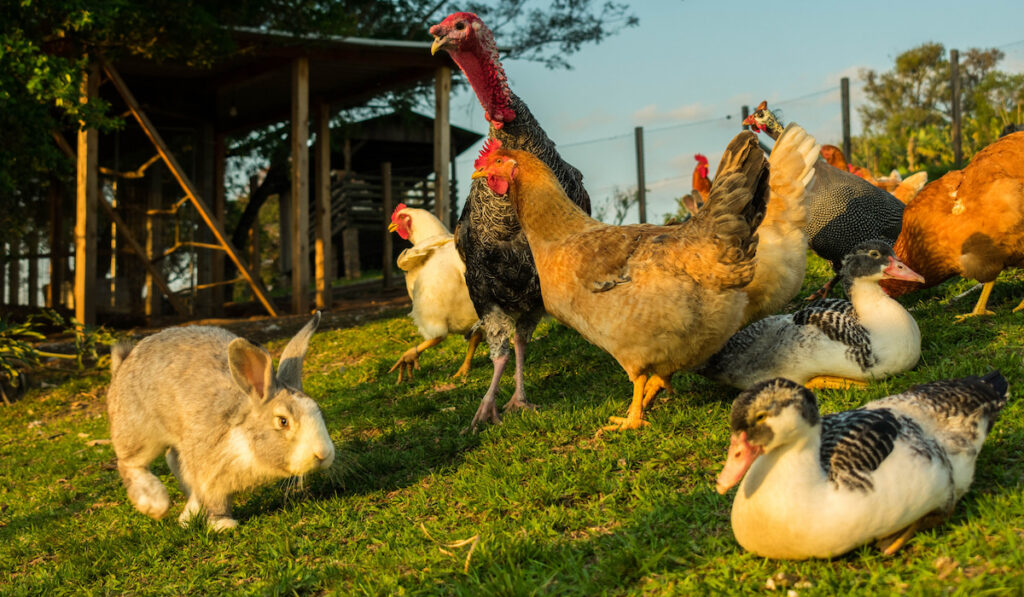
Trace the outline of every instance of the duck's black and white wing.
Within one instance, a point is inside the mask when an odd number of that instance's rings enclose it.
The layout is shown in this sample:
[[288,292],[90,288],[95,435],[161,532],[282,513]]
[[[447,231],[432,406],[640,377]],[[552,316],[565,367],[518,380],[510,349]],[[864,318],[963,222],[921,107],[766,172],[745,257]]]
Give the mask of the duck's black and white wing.
[[793,324],[813,327],[830,339],[845,345],[848,357],[865,371],[877,364],[878,357],[873,353],[869,334],[865,327],[861,324],[851,302],[840,299],[824,299],[815,302],[793,314]]
[[898,443],[902,442],[908,447],[911,457],[930,462],[939,461],[945,469],[950,466],[942,448],[909,417],[888,409],[859,409],[825,416],[822,420],[822,431],[820,453],[820,463],[829,481],[838,488],[869,493],[875,490],[873,474],[893,453]]

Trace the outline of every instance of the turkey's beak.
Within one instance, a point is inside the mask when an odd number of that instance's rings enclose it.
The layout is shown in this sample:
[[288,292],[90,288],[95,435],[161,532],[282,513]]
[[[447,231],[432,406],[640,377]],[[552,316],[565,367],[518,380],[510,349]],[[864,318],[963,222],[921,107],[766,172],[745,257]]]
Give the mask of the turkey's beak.
[[442,36],[438,37],[435,37],[433,43],[431,47],[431,54],[434,55],[441,49],[445,47],[448,41],[447,36]]
[[486,173],[482,170],[475,170],[471,176],[471,179],[475,179],[487,177]]
[[912,270],[901,261],[893,257],[889,257],[889,265],[883,271],[883,278],[888,278],[923,283],[925,282],[925,278]]
[[397,229],[397,225],[395,222],[391,222],[388,226],[388,232],[395,232]]

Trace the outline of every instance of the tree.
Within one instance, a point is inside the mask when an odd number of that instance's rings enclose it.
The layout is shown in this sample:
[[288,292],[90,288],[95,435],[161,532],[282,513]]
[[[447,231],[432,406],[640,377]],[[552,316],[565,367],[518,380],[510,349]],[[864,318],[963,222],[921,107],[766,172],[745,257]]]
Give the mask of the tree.
[[[858,108],[863,119],[864,132],[854,143],[854,161],[869,165],[877,172],[887,172],[893,168],[918,169],[923,161],[934,174],[952,167],[951,126],[952,107],[948,53],[942,44],[929,42],[898,55],[892,70],[881,73],[871,70],[861,71],[868,103]],[[965,155],[970,155],[996,139],[1014,104],[1019,104],[1024,90],[1021,79],[996,70],[997,63],[1005,56],[1000,50],[971,48],[960,59],[961,103]]]

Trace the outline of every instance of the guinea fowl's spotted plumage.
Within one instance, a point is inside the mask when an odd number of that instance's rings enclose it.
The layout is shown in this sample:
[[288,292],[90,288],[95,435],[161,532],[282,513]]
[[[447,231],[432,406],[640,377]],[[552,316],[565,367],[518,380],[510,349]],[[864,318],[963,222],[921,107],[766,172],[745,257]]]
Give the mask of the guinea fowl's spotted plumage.
[[956,502],[971,487],[977,455],[1008,397],[1008,383],[997,370],[983,376],[940,381],[915,386],[908,391],[871,402],[855,410],[820,416],[814,395],[803,386],[782,378],[764,381],[741,393],[734,401],[731,416],[732,435],[728,458],[717,481],[720,494],[739,482],[730,518],[736,539],[745,549],[764,557],[794,559],[835,557],[874,540],[890,554],[901,546],[918,528],[928,528],[949,516]]
[[887,192],[854,175],[819,161],[815,171],[815,182],[812,190],[808,222],[804,229],[808,236],[810,246],[819,256],[832,262],[834,267],[841,263],[843,257],[861,242],[873,239],[884,239],[891,245],[895,243],[901,229],[904,204]]

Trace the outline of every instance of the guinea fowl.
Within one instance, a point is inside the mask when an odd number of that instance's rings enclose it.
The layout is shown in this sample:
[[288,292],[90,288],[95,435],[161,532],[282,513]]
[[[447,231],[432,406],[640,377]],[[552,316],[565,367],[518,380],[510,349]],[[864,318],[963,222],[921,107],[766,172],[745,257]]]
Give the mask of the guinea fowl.
[[697,372],[720,382],[744,389],[758,382],[777,377],[784,377],[811,387],[836,387],[865,386],[864,381],[881,378],[910,369],[919,360],[921,339],[919,328],[911,315],[878,285],[882,279],[924,280],[896,258],[891,248],[881,240],[864,242],[845,257],[842,266],[844,286],[850,301],[839,299],[822,299],[794,313],[775,315],[760,320],[739,331]]
[[[827,296],[834,284],[838,281],[843,257],[861,242],[874,239],[884,239],[892,245],[900,234],[904,204],[887,192],[851,173],[840,170],[819,159],[815,164],[815,183],[810,195],[809,217],[805,229],[811,249],[830,262],[836,274],[822,289],[812,295],[808,300]],[[743,121],[743,125],[749,125],[777,140],[785,129],[763,100],[754,112]]]
[[709,358],[739,328],[748,298],[744,288],[754,277],[759,248],[756,230],[765,212],[768,195],[768,163],[753,134],[742,131],[727,148],[706,205],[683,224],[664,226],[644,224],[614,226],[594,220],[571,202],[548,166],[527,151],[501,149],[499,141],[484,148],[472,177],[483,179],[496,192],[507,195],[527,236],[538,270],[545,308],[553,317],[580,332],[587,340],[611,354],[625,370],[634,388],[627,417],[612,417],[607,430],[635,429],[647,424],[643,417],[644,409],[677,371],[692,368]]
[[[523,371],[527,344],[544,312],[540,284],[530,248],[511,204],[482,181],[474,181],[455,231],[456,247],[466,266],[466,282],[489,346],[494,369],[492,380],[471,422],[472,430],[484,421],[501,422],[495,404],[500,380],[509,359],[509,339],[513,338],[515,354],[515,391],[503,410],[533,407],[526,401]],[[582,174],[561,158],[552,142],[522,100],[509,90],[492,32],[474,13],[458,12],[450,15],[429,30],[435,39],[431,51],[446,50],[464,73],[483,107],[485,118],[490,122],[489,139],[498,139],[505,147],[526,150],[538,156],[553,171],[572,202],[590,214],[590,199],[582,184]]]
[[731,441],[728,457],[716,484],[720,494],[742,480],[732,506],[731,523],[736,540],[743,548],[762,557],[790,559],[830,558],[875,540],[887,556],[898,550],[917,530],[939,524],[948,517],[973,480],[976,457],[1008,397],[1008,381],[996,370],[984,376],[931,382],[867,404],[855,410],[821,416],[813,393],[793,381],[777,378],[760,383],[736,396],[731,413]]

